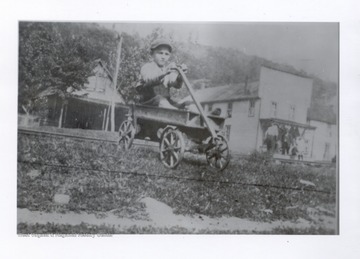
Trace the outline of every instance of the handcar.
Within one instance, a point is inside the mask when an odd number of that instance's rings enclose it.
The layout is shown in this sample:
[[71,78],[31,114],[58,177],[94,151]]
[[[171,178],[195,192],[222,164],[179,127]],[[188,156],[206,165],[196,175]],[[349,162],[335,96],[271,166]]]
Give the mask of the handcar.
[[134,138],[141,139],[148,137],[159,140],[160,159],[164,166],[172,169],[177,167],[183,158],[185,151],[205,154],[207,161],[210,166],[219,170],[224,170],[230,162],[230,153],[227,141],[222,132],[224,124],[226,118],[221,116],[205,114],[201,105],[195,97],[193,89],[190,83],[181,68],[174,68],[181,76],[198,110],[199,113],[187,110],[176,110],[136,104],[130,105],[128,111],[127,118],[121,124],[119,130],[119,143],[123,149],[128,150],[132,145]]

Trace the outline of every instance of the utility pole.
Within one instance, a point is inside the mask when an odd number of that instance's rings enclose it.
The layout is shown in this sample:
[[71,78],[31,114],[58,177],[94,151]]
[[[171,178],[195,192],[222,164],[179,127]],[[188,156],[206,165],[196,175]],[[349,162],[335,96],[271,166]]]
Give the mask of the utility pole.
[[111,100],[111,132],[115,132],[115,96],[117,92],[117,83],[118,73],[120,65],[120,61],[121,53],[122,42],[123,38],[118,34],[117,40],[119,40],[118,46],[117,49],[116,70],[115,68],[113,79],[112,82],[113,88],[113,92]]

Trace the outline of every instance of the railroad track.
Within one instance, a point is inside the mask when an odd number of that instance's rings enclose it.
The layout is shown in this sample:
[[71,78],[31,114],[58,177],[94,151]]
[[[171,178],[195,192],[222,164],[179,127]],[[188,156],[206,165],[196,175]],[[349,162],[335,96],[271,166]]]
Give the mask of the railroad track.
[[[91,141],[104,142],[115,144],[117,144],[119,140],[118,133],[116,132],[93,131],[87,130],[83,130],[79,131],[78,129],[74,129],[58,130],[54,128],[49,130],[50,127],[44,127],[44,129],[40,128],[32,128],[18,127],[18,134],[34,135],[41,136],[47,136],[52,137],[50,136],[69,138],[74,139]],[[134,145],[146,147],[154,148],[158,149],[158,143],[156,142],[147,141],[143,140],[135,139],[133,143]],[[86,131],[90,132],[94,132],[96,134],[87,134]],[[93,136],[97,134],[99,136]]]
[[[89,130],[69,129],[59,129],[52,127],[26,128],[24,127],[18,127],[18,134],[25,134],[45,136],[54,136],[63,137],[82,140],[106,142],[110,143],[117,144],[119,140],[118,133],[116,132],[110,132]],[[280,158],[272,158],[272,160],[280,163],[287,164],[295,164],[313,166],[324,166],[328,167],[335,166],[335,164],[329,162],[317,161],[303,161],[290,159]],[[137,139],[134,139],[133,145],[155,149],[157,150],[160,145],[156,142]],[[247,155],[237,154],[232,154],[232,158],[244,159],[248,157]],[[89,132],[93,132],[96,134],[89,134]]]

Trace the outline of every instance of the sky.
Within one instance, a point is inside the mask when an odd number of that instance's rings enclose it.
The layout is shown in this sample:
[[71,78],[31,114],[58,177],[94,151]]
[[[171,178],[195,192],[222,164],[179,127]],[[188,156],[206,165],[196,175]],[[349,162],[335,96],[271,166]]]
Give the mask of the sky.
[[[203,45],[218,46],[238,49],[250,55],[254,55],[268,59],[272,61],[291,65],[298,69],[302,69],[311,74],[314,74],[325,80],[338,83],[339,63],[339,28],[337,23],[298,23],[292,22],[234,23],[195,23],[183,22],[181,23],[120,23],[116,24],[115,29],[120,32],[137,33],[141,36],[147,36],[155,27],[162,27],[166,33],[172,33],[175,40],[182,41],[186,41],[191,34],[192,39]],[[112,24],[102,24],[108,28],[112,28]]]

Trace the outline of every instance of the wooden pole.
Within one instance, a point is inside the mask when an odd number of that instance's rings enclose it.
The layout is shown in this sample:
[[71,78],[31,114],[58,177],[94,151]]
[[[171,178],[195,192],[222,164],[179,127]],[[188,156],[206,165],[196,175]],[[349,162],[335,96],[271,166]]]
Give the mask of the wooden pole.
[[107,110],[106,120],[105,125],[105,131],[108,131],[109,115],[110,113],[110,107],[111,109],[110,104]]
[[115,130],[115,96],[117,92],[117,81],[118,73],[120,65],[121,49],[123,37],[119,36],[120,38],[117,50],[117,55],[116,68],[114,72],[114,75],[112,83],[113,83],[113,91],[111,103],[111,132],[114,132]]
[[64,113],[64,117],[62,125],[64,127],[66,127],[66,122],[68,110],[68,102],[65,102]]
[[65,106],[65,101],[63,100],[62,102],[60,115],[58,124],[58,128],[62,128],[63,115]]
[[105,108],[103,112],[103,119],[102,126],[102,130],[105,130],[105,125],[106,117],[107,109]]

